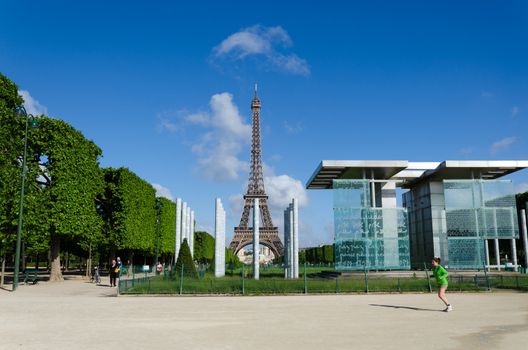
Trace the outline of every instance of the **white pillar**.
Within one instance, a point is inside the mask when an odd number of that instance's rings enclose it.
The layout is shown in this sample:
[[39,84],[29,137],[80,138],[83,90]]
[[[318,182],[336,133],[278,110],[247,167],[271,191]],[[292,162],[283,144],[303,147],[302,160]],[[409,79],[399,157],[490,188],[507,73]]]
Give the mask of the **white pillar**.
[[290,262],[289,258],[290,254],[289,250],[290,238],[290,230],[289,226],[290,222],[289,213],[289,211],[290,213],[289,206],[284,210],[284,262],[285,278],[290,278],[290,272],[289,274],[290,266]]
[[195,229],[194,210],[191,210],[190,213],[190,226],[189,224],[190,230],[190,235],[189,233],[190,240],[190,244],[191,256],[195,257],[194,256],[194,235]]
[[[186,218],[187,208],[187,203],[185,202],[184,201],[182,205],[181,218],[181,226],[182,224],[181,231],[181,238],[182,244],[184,239],[187,239],[187,230],[186,228],[187,222]],[[189,243],[188,240],[187,241],[187,243]]]
[[177,198],[176,203],[176,223],[175,244],[175,253],[174,264],[175,264],[179,255],[179,253],[181,245],[182,238],[181,231],[181,225],[182,221],[181,220],[182,202],[181,198]]
[[293,278],[299,278],[299,261],[298,234],[299,230],[298,217],[298,202],[296,198],[293,198],[292,202],[293,206],[293,267]]
[[524,209],[522,210],[521,211],[521,228],[523,244],[525,253],[524,256],[524,268],[528,267],[528,240],[527,227],[526,210]]
[[260,223],[259,214],[259,199],[255,197],[254,201],[253,218],[253,261],[254,279],[259,280],[259,227]]
[[223,208],[222,203],[220,198],[216,198],[215,203],[215,277],[221,277],[225,276],[225,216],[225,212]]
[[513,238],[511,240],[511,250],[512,260],[514,271],[516,271],[518,270],[517,265],[518,265],[516,247],[516,240],[517,239]]
[[[189,247],[190,249],[190,243],[191,245],[190,238],[190,213],[191,209],[189,205],[188,204],[186,211],[185,219],[186,221],[186,236]],[[192,255],[192,250],[191,253]]]
[[496,259],[497,270],[500,271],[500,258],[499,245],[499,241],[496,237],[496,239],[494,239],[495,257],[496,257],[495,261]]
[[489,251],[489,246],[488,239],[484,239],[485,247],[485,268],[489,271],[490,260]]
[[293,231],[293,227],[294,223],[293,218],[293,206],[290,202],[289,209],[289,238],[290,236],[289,245],[289,278],[294,278],[294,261],[293,257],[294,253],[294,247],[293,240],[294,242]]

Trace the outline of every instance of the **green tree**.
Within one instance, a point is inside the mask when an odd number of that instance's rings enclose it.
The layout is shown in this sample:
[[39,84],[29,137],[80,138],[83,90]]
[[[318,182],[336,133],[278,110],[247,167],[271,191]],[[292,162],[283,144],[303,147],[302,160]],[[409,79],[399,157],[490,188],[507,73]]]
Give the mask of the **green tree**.
[[194,260],[201,263],[206,264],[212,265],[214,260],[215,240],[211,235],[206,232],[202,231],[196,231],[194,235]]
[[197,278],[197,273],[196,268],[191,254],[187,239],[184,239],[180,248],[180,249],[176,264],[175,273],[180,274],[183,265],[184,275],[188,277]]
[[18,87],[6,77],[0,73],[0,260],[2,260],[2,279],[5,263],[6,255],[14,251],[14,244],[16,237],[18,208],[19,204],[20,179],[21,170],[20,167],[23,149],[24,129],[24,121],[21,117],[16,115],[15,108],[22,105],[23,100],[18,94]]
[[[51,249],[51,268],[50,281],[62,281],[60,265],[60,254],[61,240],[91,241],[100,233],[102,222],[96,210],[96,195],[101,192],[103,183],[98,161],[102,151],[91,141],[86,139],[83,134],[62,120],[41,116],[38,121],[39,124],[31,138],[32,159],[33,167],[37,171],[30,177],[34,179],[35,191],[28,191],[28,211],[32,211],[34,215],[29,216],[26,232],[30,232],[40,239],[49,238]],[[30,242],[30,237],[26,235],[26,239]]]
[[133,253],[151,254],[155,251],[156,243],[156,212],[155,189],[147,182],[126,168],[108,168],[103,170],[104,174],[104,190],[100,198],[100,205],[99,210],[104,222],[104,229],[106,237],[106,243],[110,249],[111,255],[115,254],[116,250],[126,251],[130,253],[131,258]]
[[242,263],[237,255],[232,252],[229,248],[226,248],[225,261],[227,265],[233,268],[237,268],[242,266]]
[[158,198],[161,204],[160,223],[160,227],[159,250],[160,254],[174,254],[175,248],[176,214],[176,207],[175,203],[168,199],[164,198]]

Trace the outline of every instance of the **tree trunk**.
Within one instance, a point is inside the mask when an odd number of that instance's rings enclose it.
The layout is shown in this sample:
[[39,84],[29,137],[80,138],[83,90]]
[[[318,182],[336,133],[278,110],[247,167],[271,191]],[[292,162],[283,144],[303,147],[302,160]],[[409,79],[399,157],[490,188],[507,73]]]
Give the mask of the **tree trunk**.
[[133,260],[134,255],[132,251],[129,254],[129,262],[128,264],[129,266],[127,270],[128,270],[128,274],[129,276],[132,272],[133,274],[133,267],[134,269]]
[[0,287],[3,287],[4,283],[5,265],[6,258],[5,253],[2,257],[1,271],[0,280]]
[[66,252],[65,263],[65,271],[68,271],[69,267],[69,252]]
[[39,265],[40,261],[39,259],[40,257],[38,252],[36,255],[35,269],[39,270],[37,269],[39,269]]
[[62,275],[60,263],[60,236],[56,234],[52,236],[51,247],[51,265],[50,278],[50,282],[61,282],[64,280]]
[[91,277],[92,263],[92,252],[91,243],[89,246],[89,254],[88,258],[86,262],[86,277]]

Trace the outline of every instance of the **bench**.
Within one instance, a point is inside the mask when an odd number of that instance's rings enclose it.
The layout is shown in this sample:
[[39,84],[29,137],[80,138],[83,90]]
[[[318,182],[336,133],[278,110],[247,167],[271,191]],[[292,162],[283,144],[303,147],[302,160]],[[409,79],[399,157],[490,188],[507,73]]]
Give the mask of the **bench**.
[[33,284],[37,284],[39,280],[38,275],[38,269],[25,269],[24,274],[24,282],[25,284],[29,284],[30,282]]

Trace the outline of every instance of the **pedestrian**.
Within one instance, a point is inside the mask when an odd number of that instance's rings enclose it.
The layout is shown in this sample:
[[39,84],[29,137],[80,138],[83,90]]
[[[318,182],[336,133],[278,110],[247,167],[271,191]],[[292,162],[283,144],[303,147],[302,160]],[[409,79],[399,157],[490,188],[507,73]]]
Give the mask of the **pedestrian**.
[[117,275],[119,270],[116,260],[113,259],[109,270],[110,281],[110,285],[111,287],[115,287],[117,286],[116,283]]
[[162,266],[161,262],[158,261],[157,267],[157,271],[158,275],[162,273],[161,272],[163,271],[163,264]]
[[[120,258],[121,257],[117,257],[117,262],[116,260],[117,267],[119,271],[117,272],[120,272],[122,266],[122,262]],[[119,278],[119,273],[118,276]]]
[[448,273],[443,266],[441,266],[441,258],[433,258],[432,261],[433,269],[433,273],[436,279],[438,286],[438,296],[444,303],[446,307],[444,310],[445,312],[449,312],[453,310],[453,308],[449,302],[447,298],[445,293],[448,287],[448,283],[447,276],[448,278]]

